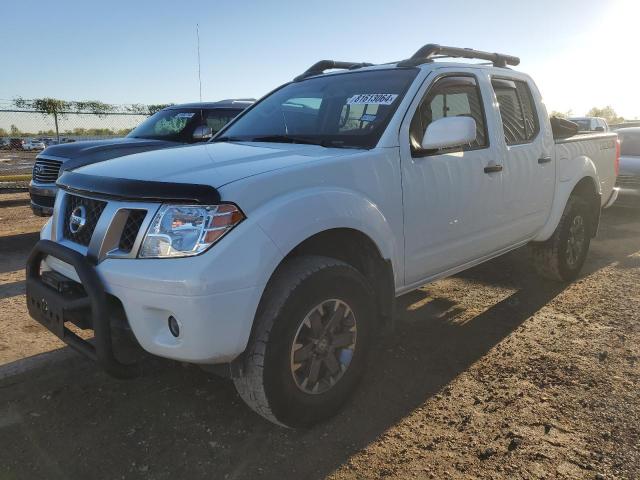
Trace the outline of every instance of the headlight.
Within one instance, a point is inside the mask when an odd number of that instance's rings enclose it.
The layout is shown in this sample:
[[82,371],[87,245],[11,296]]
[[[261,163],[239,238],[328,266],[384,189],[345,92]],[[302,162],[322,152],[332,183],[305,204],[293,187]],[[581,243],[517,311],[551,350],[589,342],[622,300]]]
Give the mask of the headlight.
[[143,240],[139,256],[143,258],[158,258],[191,256],[199,254],[206,250],[245,218],[243,214],[238,207],[232,204],[222,204],[209,206],[191,205],[163,205],[155,215]]

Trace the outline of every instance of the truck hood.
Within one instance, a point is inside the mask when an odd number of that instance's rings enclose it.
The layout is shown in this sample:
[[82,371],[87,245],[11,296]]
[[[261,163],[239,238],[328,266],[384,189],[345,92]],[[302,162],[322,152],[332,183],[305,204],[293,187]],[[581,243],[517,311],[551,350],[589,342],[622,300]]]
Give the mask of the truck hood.
[[216,188],[243,178],[311,161],[347,155],[361,150],[329,148],[314,145],[267,143],[231,143],[215,142],[201,145],[147,152],[114,159],[80,168],[74,171],[83,174],[126,179],[211,185]]
[[60,159],[64,159],[62,169],[69,170],[94,163],[122,156],[148,151],[184,145],[180,143],[162,140],[142,139],[124,137],[105,140],[85,141],[81,141],[49,146],[39,155],[44,156],[54,156]]
[[620,157],[620,166],[619,175],[627,175],[640,176],[640,156],[634,156],[626,155]]

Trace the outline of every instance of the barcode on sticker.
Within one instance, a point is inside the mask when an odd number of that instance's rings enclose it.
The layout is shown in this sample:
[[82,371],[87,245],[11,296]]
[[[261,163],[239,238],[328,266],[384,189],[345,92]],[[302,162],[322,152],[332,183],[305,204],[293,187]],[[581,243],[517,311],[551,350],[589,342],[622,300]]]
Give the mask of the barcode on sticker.
[[175,118],[192,118],[195,114],[195,112],[181,112],[176,115]]
[[362,104],[379,105],[389,105],[393,103],[398,96],[397,94],[381,94],[378,93],[374,94],[358,94],[351,97],[346,101],[348,105]]

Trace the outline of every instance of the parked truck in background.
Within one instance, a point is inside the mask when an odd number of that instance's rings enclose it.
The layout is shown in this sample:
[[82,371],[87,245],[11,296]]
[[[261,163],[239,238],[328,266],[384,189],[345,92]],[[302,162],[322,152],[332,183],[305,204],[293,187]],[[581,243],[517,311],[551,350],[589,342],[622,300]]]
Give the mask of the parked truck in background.
[[[149,354],[205,366],[231,377],[245,403],[268,420],[286,426],[307,426],[335,414],[354,390],[365,369],[375,335],[393,326],[395,298],[434,280],[446,277],[528,244],[536,270],[558,282],[577,278],[598,227],[601,210],[616,200],[617,135],[601,132],[554,140],[546,109],[531,77],[507,67],[519,64],[517,57],[428,44],[407,60],[381,65],[323,60],[250,107],[205,145],[145,152],[63,172],[53,213],[30,257],[27,272],[27,304],[33,317],[112,374],[123,377],[137,375],[140,365],[119,359],[113,331],[125,332]],[[481,58],[493,65],[444,62],[442,57]],[[95,332],[91,344],[72,331],[71,324]]]
[[627,128],[621,128],[616,131],[619,137],[621,150],[619,174],[616,185],[620,191],[619,198],[615,205],[640,208],[640,127],[629,127]]
[[[51,215],[57,190],[55,183],[61,171],[68,170],[118,157],[130,155],[136,153],[197,143],[209,140],[217,132],[244,109],[253,103],[253,98],[210,102],[173,105],[157,112],[131,131],[126,137],[109,139],[77,142],[73,140],[64,139],[58,144],[50,145],[36,157],[29,189],[32,209],[35,214],[41,216]],[[46,147],[41,141],[41,150]]]

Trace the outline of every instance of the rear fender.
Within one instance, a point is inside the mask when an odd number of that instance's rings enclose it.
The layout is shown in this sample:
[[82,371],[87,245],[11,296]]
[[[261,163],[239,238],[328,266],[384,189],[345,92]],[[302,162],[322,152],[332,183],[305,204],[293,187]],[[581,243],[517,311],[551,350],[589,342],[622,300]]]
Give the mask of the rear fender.
[[[573,159],[561,158],[558,163],[559,164],[558,181],[550,214],[545,225],[533,240],[536,241],[545,241],[551,237],[555,231],[559,223],[569,198],[580,181],[587,177],[591,181],[597,195],[601,197],[601,190],[596,168],[592,160],[586,156],[579,156]],[[600,204],[598,199],[598,211],[595,217],[597,222],[599,218]]]

